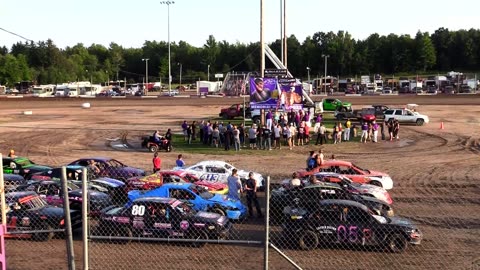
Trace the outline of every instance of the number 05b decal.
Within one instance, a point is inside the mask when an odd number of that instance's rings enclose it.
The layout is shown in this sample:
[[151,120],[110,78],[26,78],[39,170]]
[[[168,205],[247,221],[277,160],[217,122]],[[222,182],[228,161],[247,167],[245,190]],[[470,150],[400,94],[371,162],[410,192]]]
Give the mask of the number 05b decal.
[[348,228],[344,225],[340,225],[337,229],[337,240],[340,242],[345,242],[356,243],[360,240],[365,241],[363,240],[370,239],[372,236],[372,232],[369,228],[368,230],[367,228],[363,229],[362,234],[364,239],[362,240],[358,233],[359,233],[358,227],[356,226],[349,226]]

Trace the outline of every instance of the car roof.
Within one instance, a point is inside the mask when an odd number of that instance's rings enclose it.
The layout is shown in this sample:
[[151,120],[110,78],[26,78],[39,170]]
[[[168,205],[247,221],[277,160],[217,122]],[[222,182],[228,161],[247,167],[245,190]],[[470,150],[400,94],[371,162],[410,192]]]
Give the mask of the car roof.
[[176,187],[180,187],[187,188],[191,186],[192,185],[194,184],[190,183],[186,183],[177,182],[173,183],[166,183],[161,186],[164,187],[171,187],[169,188]]
[[13,192],[9,192],[6,194],[6,198],[11,199],[15,199],[24,197],[29,196],[36,195],[38,194],[33,191],[17,191]]
[[112,159],[113,158],[103,157],[84,157],[86,158],[81,158],[76,160],[76,161],[85,160],[93,160],[91,159],[96,160],[107,161]]
[[356,207],[360,208],[363,210],[368,211],[368,207],[360,203],[354,201],[346,200],[326,199],[328,200],[324,200],[320,201],[320,205],[324,206],[331,205],[340,205]]
[[351,162],[340,160],[327,160],[322,163],[321,167],[326,166],[351,166],[352,164]]
[[216,160],[204,160],[206,161],[201,161],[195,164],[194,164],[191,166],[190,167],[198,165],[215,165],[219,164],[223,165],[227,163],[228,162]]
[[303,189],[309,189],[320,188],[324,188],[328,187],[331,188],[335,188],[340,189],[340,187],[339,185],[335,183],[323,182],[319,182],[314,184],[313,184],[303,187]]

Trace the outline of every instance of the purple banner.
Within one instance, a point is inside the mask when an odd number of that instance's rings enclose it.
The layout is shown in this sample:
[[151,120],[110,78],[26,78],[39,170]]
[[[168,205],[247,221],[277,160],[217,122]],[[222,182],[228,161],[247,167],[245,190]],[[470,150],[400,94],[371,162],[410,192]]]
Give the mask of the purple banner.
[[290,83],[286,84],[282,84],[280,85],[281,91],[281,96],[279,101],[280,105],[280,107],[283,107],[285,111],[286,110],[300,110],[303,108],[302,97],[302,85],[295,85],[295,83]]
[[279,92],[277,86],[277,78],[272,78],[250,77],[250,107],[253,109],[273,109],[277,108],[279,97]]

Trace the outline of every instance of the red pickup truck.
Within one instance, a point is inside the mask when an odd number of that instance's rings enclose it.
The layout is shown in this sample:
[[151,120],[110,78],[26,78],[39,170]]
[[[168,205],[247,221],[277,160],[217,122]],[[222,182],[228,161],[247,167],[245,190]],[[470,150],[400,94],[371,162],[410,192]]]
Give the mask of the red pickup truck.
[[[225,119],[233,119],[236,117],[244,117],[244,105],[242,104],[234,104],[227,108],[222,108],[219,114],[219,116]],[[245,111],[245,117],[247,118],[251,118],[251,110],[249,106],[247,104]]]

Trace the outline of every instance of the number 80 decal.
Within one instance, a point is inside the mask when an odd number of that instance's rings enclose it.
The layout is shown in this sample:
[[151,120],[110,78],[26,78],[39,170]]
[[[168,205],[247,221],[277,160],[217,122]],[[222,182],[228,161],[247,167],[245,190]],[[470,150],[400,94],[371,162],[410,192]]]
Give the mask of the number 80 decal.
[[143,205],[133,205],[131,214],[135,216],[143,216],[145,213],[145,206]]

